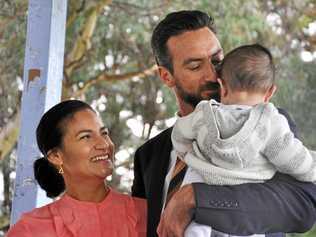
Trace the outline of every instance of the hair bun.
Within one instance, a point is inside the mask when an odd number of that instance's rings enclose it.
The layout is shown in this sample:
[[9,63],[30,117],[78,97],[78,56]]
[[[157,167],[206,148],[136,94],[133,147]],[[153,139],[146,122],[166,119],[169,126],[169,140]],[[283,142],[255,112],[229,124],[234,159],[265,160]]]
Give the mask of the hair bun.
[[46,195],[51,198],[53,198],[59,196],[65,189],[65,185],[64,180],[61,174],[59,174],[56,168],[49,162],[47,158],[43,157],[36,160],[35,161],[33,166],[34,170],[34,174],[35,178],[42,189],[46,191]]

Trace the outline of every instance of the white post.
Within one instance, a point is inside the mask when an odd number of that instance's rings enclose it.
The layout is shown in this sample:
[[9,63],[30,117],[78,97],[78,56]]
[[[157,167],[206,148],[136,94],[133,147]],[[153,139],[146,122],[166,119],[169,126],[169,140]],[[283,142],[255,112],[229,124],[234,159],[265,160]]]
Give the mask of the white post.
[[11,225],[15,223],[19,218],[21,214],[32,209],[37,206],[47,203],[49,199],[43,199],[33,175],[33,163],[36,158],[40,156],[36,143],[35,131],[40,118],[45,111],[60,101],[61,95],[63,72],[64,46],[65,38],[66,16],[67,0],[29,0],[26,46],[25,55],[24,75],[23,80],[24,86],[22,98],[21,119],[20,133],[18,144],[18,155],[16,169],[15,189],[12,206],[11,219]]

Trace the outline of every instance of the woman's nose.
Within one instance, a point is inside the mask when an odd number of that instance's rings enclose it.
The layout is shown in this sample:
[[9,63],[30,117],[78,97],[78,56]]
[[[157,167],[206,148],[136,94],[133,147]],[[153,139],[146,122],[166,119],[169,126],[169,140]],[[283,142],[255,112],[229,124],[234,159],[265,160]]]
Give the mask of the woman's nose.
[[95,148],[99,150],[104,150],[109,148],[109,145],[105,138],[102,136],[98,138],[95,144]]

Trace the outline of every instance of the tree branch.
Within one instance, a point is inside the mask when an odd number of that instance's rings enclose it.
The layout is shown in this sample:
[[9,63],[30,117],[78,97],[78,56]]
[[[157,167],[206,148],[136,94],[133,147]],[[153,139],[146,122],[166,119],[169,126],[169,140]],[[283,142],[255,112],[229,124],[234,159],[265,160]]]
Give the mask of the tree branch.
[[110,4],[112,0],[103,0],[88,10],[87,9],[88,15],[84,24],[80,32],[80,34],[77,38],[74,44],[74,46],[66,58],[65,69],[65,73],[67,76],[69,78],[76,66],[76,63],[72,63],[80,60],[86,53],[91,47],[91,39],[95,29],[98,16],[99,16],[105,6]]
[[11,151],[17,140],[19,132],[19,126],[20,116],[20,112],[18,111],[13,117],[0,132],[0,142],[1,140],[0,149],[0,160],[5,157],[6,157],[9,152]]
[[116,75],[109,75],[105,73],[104,72],[88,81],[84,83],[83,87],[81,88],[72,95],[72,96],[77,97],[81,96],[82,94],[86,92],[87,89],[93,85],[94,85],[103,81],[119,81],[129,79],[133,77],[136,77],[143,78],[147,76],[154,75],[155,72],[158,66],[154,65],[153,66],[143,71],[139,72],[132,72],[124,74]]

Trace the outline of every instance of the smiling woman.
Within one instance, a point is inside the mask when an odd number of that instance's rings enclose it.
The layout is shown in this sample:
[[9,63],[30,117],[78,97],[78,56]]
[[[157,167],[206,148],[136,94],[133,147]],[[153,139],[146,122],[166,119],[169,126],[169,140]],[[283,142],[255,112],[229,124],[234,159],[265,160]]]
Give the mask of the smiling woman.
[[56,201],[43,207],[35,209],[23,215],[19,221],[10,229],[7,236],[35,237],[42,236],[44,232],[49,236],[79,237],[84,236],[93,236],[140,237],[146,235],[146,205],[145,200],[130,197],[116,192],[106,184],[105,178],[112,174],[114,159],[114,145],[105,126],[92,108],[84,102],[76,100],[68,100],[58,104],[45,113],[41,119],[36,131],[38,147],[44,156],[34,162],[34,171],[35,177],[39,184],[46,192],[48,197],[61,197]]

